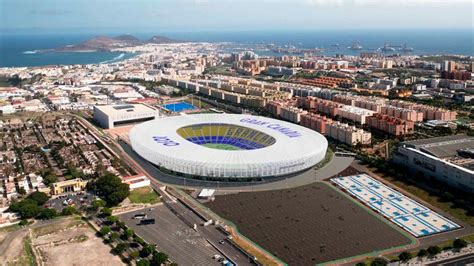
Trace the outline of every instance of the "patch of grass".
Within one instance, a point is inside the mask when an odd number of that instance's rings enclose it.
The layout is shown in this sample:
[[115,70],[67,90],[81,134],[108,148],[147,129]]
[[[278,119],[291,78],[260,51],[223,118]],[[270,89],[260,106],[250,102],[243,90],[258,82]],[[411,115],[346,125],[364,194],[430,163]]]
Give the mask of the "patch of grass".
[[214,149],[223,150],[241,150],[240,148],[233,146],[229,144],[217,144],[209,143],[207,144],[202,144],[202,146],[203,146]]
[[79,216],[73,216],[75,217],[57,218],[56,218],[54,222],[50,224],[42,226],[37,227],[32,230],[34,234],[38,236],[45,235],[56,232],[57,231],[76,226],[84,223],[80,218]]
[[21,227],[18,223],[16,224],[0,228],[0,232],[12,232],[17,230],[21,228]]
[[238,236],[234,234],[233,239],[234,242],[241,248],[250,254],[251,254],[256,257],[259,262],[263,265],[278,265],[280,264],[269,256],[262,252],[258,249],[246,241],[242,239]]
[[314,167],[315,170],[323,168],[326,164],[327,164],[333,159],[334,153],[329,147],[326,152],[325,156],[322,161],[321,161],[317,164]]
[[81,235],[77,237],[76,236],[74,240],[78,242],[84,242],[88,240],[89,239],[88,236],[87,236],[83,234]]
[[158,194],[150,187],[144,187],[142,188],[135,189],[131,191],[130,190],[129,200],[133,203],[142,203],[147,204],[145,203],[153,204],[158,203],[160,200]]
[[32,248],[28,239],[25,239],[24,242],[24,252],[26,256],[28,259],[29,265],[36,265],[36,262],[35,257],[33,253]]
[[199,103],[199,99],[198,99],[194,97],[193,99],[188,98],[184,99],[184,102],[191,104],[197,107],[198,108],[204,109],[209,107],[209,104],[203,101],[201,101],[200,105]]
[[17,258],[13,261],[8,262],[4,265],[15,266],[22,266],[27,265],[34,266],[38,265],[36,263],[35,257],[33,253],[31,245],[28,238],[23,239],[23,247],[22,251],[21,256]]

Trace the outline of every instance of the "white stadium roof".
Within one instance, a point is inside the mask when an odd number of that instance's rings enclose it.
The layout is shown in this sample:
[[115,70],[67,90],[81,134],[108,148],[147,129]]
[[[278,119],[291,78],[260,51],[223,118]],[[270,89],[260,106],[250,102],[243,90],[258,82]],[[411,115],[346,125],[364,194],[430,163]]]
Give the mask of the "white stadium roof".
[[[279,176],[289,174],[307,169],[315,165],[324,158],[328,144],[326,138],[315,131],[291,123],[264,117],[233,114],[196,114],[162,118],[146,122],[135,126],[130,132],[130,141],[133,148],[139,155],[154,164],[173,171],[198,176],[232,178],[247,178],[271,176]],[[268,135],[274,138],[275,142],[269,146],[246,150],[224,150],[211,148],[191,142],[180,135],[177,130],[183,127],[201,124],[222,124],[233,125],[252,129]]]

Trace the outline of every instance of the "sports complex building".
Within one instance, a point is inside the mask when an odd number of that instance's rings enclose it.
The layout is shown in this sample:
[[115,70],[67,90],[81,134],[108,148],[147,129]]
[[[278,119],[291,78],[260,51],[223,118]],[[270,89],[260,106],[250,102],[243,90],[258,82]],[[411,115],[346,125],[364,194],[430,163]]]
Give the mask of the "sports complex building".
[[136,126],[129,132],[129,137],[132,148],[143,158],[155,165],[173,172],[186,175],[192,178],[233,181],[247,181],[255,178],[283,176],[299,172],[310,168],[324,159],[328,145],[327,140],[320,134],[315,131],[287,122],[258,116],[231,114],[195,114],[161,118],[143,123]]

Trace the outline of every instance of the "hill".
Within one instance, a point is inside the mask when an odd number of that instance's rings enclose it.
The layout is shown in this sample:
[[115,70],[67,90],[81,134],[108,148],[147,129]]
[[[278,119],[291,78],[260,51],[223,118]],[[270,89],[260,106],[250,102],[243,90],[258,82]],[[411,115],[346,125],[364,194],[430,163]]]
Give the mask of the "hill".
[[164,36],[157,35],[155,36],[154,36],[147,41],[149,43],[161,44],[172,43],[179,43],[184,41],[181,41],[169,38]]
[[70,45],[64,46],[49,50],[43,50],[40,52],[75,52],[98,51],[109,51],[116,48],[127,47],[131,47],[148,43],[160,44],[173,43],[183,42],[166,37],[157,35],[144,42],[132,35],[120,35],[115,37],[103,36],[98,36],[77,44]]

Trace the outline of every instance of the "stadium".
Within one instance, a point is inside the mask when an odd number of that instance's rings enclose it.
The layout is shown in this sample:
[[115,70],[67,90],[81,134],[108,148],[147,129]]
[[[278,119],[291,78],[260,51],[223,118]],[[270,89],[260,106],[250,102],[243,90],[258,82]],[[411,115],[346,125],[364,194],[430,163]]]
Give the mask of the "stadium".
[[210,180],[235,181],[247,181],[256,178],[284,176],[303,171],[310,168],[324,159],[328,145],[327,140],[319,133],[297,125],[282,121],[268,118],[249,115],[225,114],[196,114],[161,118],[140,124],[131,129],[129,136],[130,143],[134,151],[144,159],[160,168],[191,178]]

